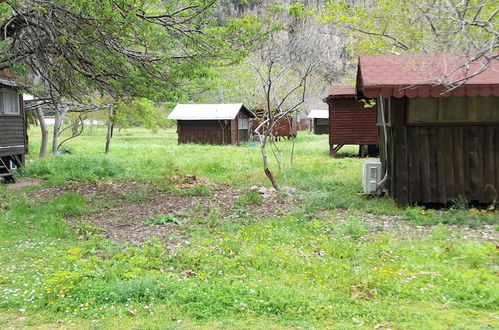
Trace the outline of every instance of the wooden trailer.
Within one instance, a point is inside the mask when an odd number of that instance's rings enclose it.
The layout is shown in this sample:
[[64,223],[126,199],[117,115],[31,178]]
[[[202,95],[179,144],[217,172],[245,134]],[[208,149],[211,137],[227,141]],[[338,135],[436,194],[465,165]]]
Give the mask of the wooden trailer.
[[[477,72],[485,62],[479,61],[463,67],[467,56],[441,54],[434,55],[366,56],[360,58],[357,76],[357,92],[359,96],[377,99],[381,162],[386,178],[383,186],[401,207],[410,204],[435,205],[447,205],[456,201],[463,201],[480,204],[497,203],[499,190],[499,61],[494,60],[486,70],[470,78],[470,74]],[[446,75],[449,82],[460,81],[452,90],[438,82]]]
[[345,145],[359,145],[359,156],[364,157],[369,154],[374,155],[377,149],[378,137],[376,123],[376,107],[365,107],[366,103],[356,99],[354,86],[341,86],[333,85],[330,89],[328,97],[324,101],[329,105],[329,132],[330,156],[334,157],[339,150]]
[[256,116],[242,104],[178,104],[167,118],[177,120],[178,143],[185,143],[213,144],[217,145],[238,144],[249,140],[250,136],[251,119]]
[[16,81],[6,73],[0,73],[0,177],[7,182],[15,182],[12,170],[17,167],[23,166],[25,155],[28,149],[28,142],[26,116],[23,108],[22,95],[19,90],[20,87]]
[[329,134],[330,129],[329,116],[329,111],[327,110],[319,110],[315,109],[317,110],[311,110],[309,114],[308,115],[309,120],[310,118],[312,131],[315,135]]

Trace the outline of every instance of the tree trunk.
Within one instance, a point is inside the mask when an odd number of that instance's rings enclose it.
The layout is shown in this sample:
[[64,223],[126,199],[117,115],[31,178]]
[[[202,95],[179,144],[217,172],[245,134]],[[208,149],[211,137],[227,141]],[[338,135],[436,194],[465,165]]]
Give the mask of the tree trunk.
[[262,156],[263,162],[264,172],[271,182],[272,186],[277,190],[279,190],[279,186],[273,174],[270,170],[268,164],[268,160],[266,150],[266,146],[265,139],[264,137],[260,137],[260,143]]
[[109,116],[107,128],[106,142],[105,151],[106,154],[109,153],[110,149],[110,144],[113,134],[114,123],[113,120],[114,110],[112,106],[108,109]]
[[48,130],[43,113],[41,109],[41,107],[37,107],[36,110],[37,119],[38,119],[41,131],[42,136],[41,137],[41,144],[39,153],[39,157],[42,158],[46,156],[46,154],[48,146],[48,134],[49,134]]
[[52,154],[56,154],[58,150],[58,141],[59,133],[62,122],[62,116],[59,108],[56,112],[55,110],[55,118],[53,131],[52,148]]
[[290,160],[291,165],[293,165],[294,158],[294,154],[295,146],[296,137],[294,134],[292,137],[292,147],[291,151]]

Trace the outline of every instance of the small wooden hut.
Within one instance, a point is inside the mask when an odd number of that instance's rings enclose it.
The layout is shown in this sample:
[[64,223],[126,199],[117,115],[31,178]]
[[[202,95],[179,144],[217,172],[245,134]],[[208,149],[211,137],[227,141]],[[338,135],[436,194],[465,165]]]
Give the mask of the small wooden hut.
[[185,143],[214,144],[218,145],[237,144],[250,140],[250,120],[256,116],[251,111],[242,104],[178,104],[167,118],[177,120],[178,143]]
[[[412,55],[366,56],[360,58],[357,76],[357,96],[377,99],[381,162],[386,180],[382,185],[401,207],[411,204],[434,205],[445,205],[458,200],[481,204],[497,203],[499,196],[499,60],[492,60],[487,68],[481,60],[465,65],[467,56],[441,54],[437,55]],[[445,76],[449,82],[459,82],[451,89],[440,83]]]
[[27,152],[28,147],[27,126],[25,113],[23,109],[22,95],[19,91],[19,85],[11,76],[4,72],[0,74],[0,176],[7,182],[14,180],[12,169],[24,165],[24,157]]
[[378,143],[378,139],[376,123],[376,107],[366,107],[364,102],[357,100],[355,96],[355,87],[333,85],[330,89],[328,97],[324,101],[329,105],[329,119],[330,151],[331,157],[335,156],[338,151],[345,145],[359,145],[359,156],[364,157],[368,154],[368,149],[374,149],[367,146],[376,146]]
[[310,118],[311,124],[312,132],[317,135],[325,134],[329,134],[329,111],[327,110],[311,110],[309,114],[308,115],[309,120]]
[[308,118],[308,114],[303,110],[299,110],[295,115],[296,121],[297,131],[310,131],[310,119]]
[[[274,137],[292,138],[297,136],[298,126],[297,118],[292,116],[288,116],[281,119],[279,123],[275,126],[273,132],[272,132]],[[261,122],[261,118],[265,115],[265,110],[256,110],[256,119],[252,121],[252,131],[255,135],[255,129],[259,126]]]

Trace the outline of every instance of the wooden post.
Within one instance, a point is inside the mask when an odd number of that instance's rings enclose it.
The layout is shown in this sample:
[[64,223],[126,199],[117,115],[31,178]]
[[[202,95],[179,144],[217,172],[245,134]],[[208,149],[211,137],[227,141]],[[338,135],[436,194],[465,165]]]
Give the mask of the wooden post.
[[335,157],[337,153],[344,145],[342,144],[338,144],[335,148],[334,145],[330,145],[330,157]]

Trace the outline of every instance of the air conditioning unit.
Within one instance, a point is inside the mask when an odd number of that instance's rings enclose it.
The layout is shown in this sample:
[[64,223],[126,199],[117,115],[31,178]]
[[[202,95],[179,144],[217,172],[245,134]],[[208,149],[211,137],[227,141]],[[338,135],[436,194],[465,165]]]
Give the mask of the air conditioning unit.
[[383,176],[382,171],[382,166],[381,162],[377,161],[366,161],[363,166],[363,188],[364,194],[373,194],[377,192],[378,188],[378,184],[382,179]]

